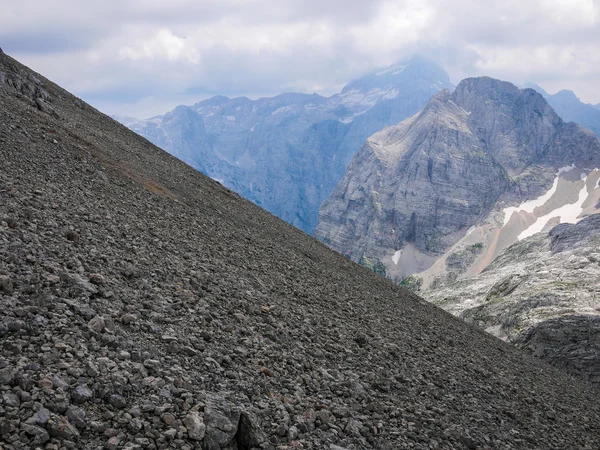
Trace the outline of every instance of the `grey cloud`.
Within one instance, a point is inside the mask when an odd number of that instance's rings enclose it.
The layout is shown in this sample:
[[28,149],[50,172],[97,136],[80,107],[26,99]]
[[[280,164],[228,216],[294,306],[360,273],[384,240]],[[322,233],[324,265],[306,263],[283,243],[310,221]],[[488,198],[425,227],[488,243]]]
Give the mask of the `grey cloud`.
[[[328,94],[338,90],[346,82],[374,68],[401,60],[416,52],[425,54],[446,67],[455,82],[466,76],[489,75],[515,82],[534,81],[573,90],[586,101],[597,103],[600,97],[593,81],[600,83],[600,57],[594,49],[600,45],[599,9],[597,0],[548,0],[479,2],[471,0],[424,0],[419,2],[399,0],[248,0],[203,0],[77,2],[70,0],[57,0],[50,5],[40,0],[24,0],[21,9],[40,11],[36,16],[27,16],[12,6],[0,18],[0,44],[7,52],[26,59],[33,67],[82,96],[118,113],[153,99],[166,104],[168,98],[188,99],[193,95],[268,95],[291,90]],[[61,54],[60,65],[47,55]],[[160,30],[168,30],[167,38],[156,38]]]

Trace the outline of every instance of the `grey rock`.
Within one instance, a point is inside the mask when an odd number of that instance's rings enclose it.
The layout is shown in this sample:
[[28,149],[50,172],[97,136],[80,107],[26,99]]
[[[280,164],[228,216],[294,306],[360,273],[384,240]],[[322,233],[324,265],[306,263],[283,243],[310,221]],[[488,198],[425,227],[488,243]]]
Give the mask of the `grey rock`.
[[126,407],[127,403],[124,397],[118,394],[111,394],[108,399],[109,403],[117,408],[122,409]]
[[68,421],[66,417],[59,416],[55,415],[51,415],[50,419],[46,425],[46,429],[50,436],[61,439],[72,441],[77,441],[80,435],[77,429]]
[[96,316],[89,321],[88,326],[91,330],[97,333],[100,333],[105,330],[105,322],[104,318],[100,316]]
[[224,398],[219,396],[208,396],[204,412],[204,423],[206,427],[206,440],[223,448],[227,446],[234,438],[237,432],[241,413],[240,408]]
[[39,409],[34,416],[35,423],[39,425],[44,426],[47,424],[50,419],[50,414],[51,414],[49,410],[42,406]]
[[72,391],[71,396],[72,400],[77,403],[84,403],[94,398],[94,394],[92,390],[88,386],[84,385],[79,385]]
[[21,402],[18,395],[17,395],[13,393],[9,392],[2,395],[4,405],[10,407],[14,408],[18,408],[20,406]]
[[12,381],[14,378],[14,371],[9,367],[0,370],[0,385],[9,385]]
[[86,420],[86,414],[84,410],[75,406],[71,406],[66,412],[66,416],[70,423],[74,425],[78,428],[85,428],[87,423]]
[[50,438],[49,434],[45,429],[35,425],[23,424],[22,428],[26,433],[34,438],[32,444],[34,445],[38,445],[46,443]]
[[202,441],[205,435],[206,427],[200,415],[196,412],[191,412],[184,418],[183,423],[187,430],[188,436],[193,440],[198,441]]
[[6,294],[8,295],[12,294],[13,290],[13,284],[11,280],[8,276],[2,275],[0,275],[0,293]]
[[267,442],[267,438],[258,419],[254,414],[244,411],[241,412],[237,433],[235,437],[238,447],[251,449],[252,448],[260,448]]

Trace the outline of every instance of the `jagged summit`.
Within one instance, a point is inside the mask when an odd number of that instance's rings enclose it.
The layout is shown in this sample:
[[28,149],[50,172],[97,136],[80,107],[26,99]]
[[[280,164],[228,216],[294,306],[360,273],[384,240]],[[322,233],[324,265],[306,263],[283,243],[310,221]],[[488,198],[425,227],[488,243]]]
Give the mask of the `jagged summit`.
[[[315,449],[478,448],[599,448],[600,441],[594,425],[600,421],[596,389],[532,359],[354,264],[188,166],[5,55],[0,55],[0,72],[5,74],[0,90],[0,300],[3,313],[0,319],[0,445],[4,448],[147,448],[274,449],[289,447]],[[35,89],[19,88],[25,82],[44,90],[56,116],[35,106]]]

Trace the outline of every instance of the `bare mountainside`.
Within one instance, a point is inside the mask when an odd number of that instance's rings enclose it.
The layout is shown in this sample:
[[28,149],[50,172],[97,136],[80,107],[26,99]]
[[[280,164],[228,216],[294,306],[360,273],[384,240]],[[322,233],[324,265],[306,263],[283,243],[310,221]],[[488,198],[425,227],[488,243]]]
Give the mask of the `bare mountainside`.
[[522,353],[338,255],[311,238],[212,181],[7,56],[0,53],[0,302],[3,312],[0,318],[0,446],[4,449],[259,449],[538,448],[600,448],[598,390]]
[[445,278],[477,274],[509,245],[542,230],[547,225],[557,224],[555,219],[572,222],[598,211],[600,166],[600,143],[594,134],[574,123],[565,123],[540,94],[531,89],[520,89],[509,83],[485,77],[464,79],[452,93],[444,91],[434,96],[423,110],[396,126],[385,129],[369,138],[352,162],[332,195],[321,207],[316,237],[356,261],[363,259],[382,261],[389,276],[401,278],[420,272],[426,285]]

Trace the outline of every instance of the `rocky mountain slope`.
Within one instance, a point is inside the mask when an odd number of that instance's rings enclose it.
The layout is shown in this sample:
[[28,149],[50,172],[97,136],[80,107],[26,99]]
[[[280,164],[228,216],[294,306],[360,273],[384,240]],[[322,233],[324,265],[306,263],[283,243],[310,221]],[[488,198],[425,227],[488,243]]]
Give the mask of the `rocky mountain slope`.
[[530,350],[535,356],[546,359],[558,366],[564,367],[575,374],[586,377],[596,383],[600,382],[600,215],[595,214],[576,224],[562,224],[554,228],[548,233],[539,233],[508,248],[479,275],[445,284],[423,293],[427,299],[493,334]]
[[569,90],[562,90],[553,95],[549,94],[541,87],[530,82],[525,86],[536,90],[543,95],[560,117],[567,121],[573,121],[594,132],[600,138],[600,109],[598,105],[586,104],[579,99],[573,91]]
[[525,354],[459,320],[355,264],[177,160],[4,54],[0,54],[0,306],[0,446],[4,449],[258,449],[543,448],[599,448],[600,409],[595,388]]
[[575,221],[598,210],[600,166],[600,143],[592,133],[573,123],[566,123],[556,114],[543,97],[532,89],[521,90],[509,83],[485,77],[463,80],[452,94],[446,90],[433,97],[426,107],[413,117],[370,137],[355,157],[332,195],[321,207],[316,236],[328,245],[356,261],[363,259],[381,261],[390,277],[401,279],[415,273],[424,273],[426,285],[441,277],[477,274],[509,245],[557,221]]
[[287,93],[275,97],[259,99],[216,97],[198,103],[190,107],[180,106],[166,115],[140,121],[130,118],[115,118],[160,147],[290,223],[311,234],[316,226],[318,210],[324,199],[328,197],[343,174],[346,166],[368,136],[413,114],[423,107],[433,94],[452,86],[444,70],[432,62],[415,56],[410,61],[379,70],[347,85],[340,93],[327,98],[314,94]]

